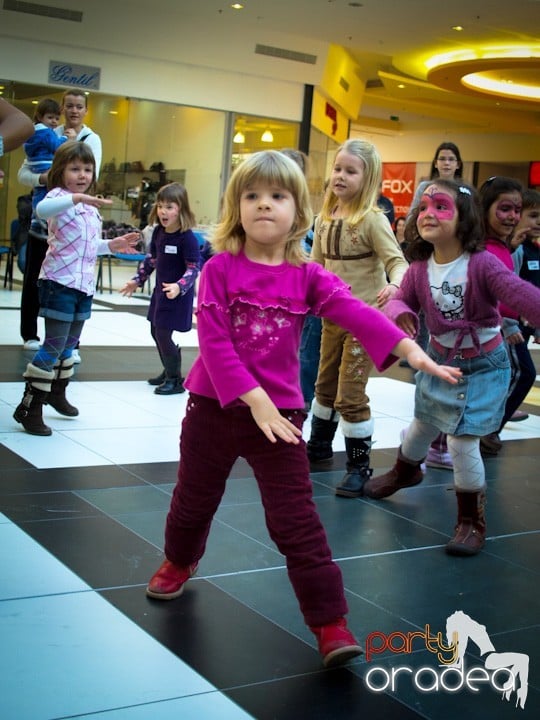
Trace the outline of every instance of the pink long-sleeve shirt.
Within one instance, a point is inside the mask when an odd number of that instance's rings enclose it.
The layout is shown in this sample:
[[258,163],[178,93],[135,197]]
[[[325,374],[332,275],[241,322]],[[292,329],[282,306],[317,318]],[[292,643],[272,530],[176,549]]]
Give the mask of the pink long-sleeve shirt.
[[398,342],[407,336],[378,310],[353,297],[348,285],[313,261],[297,267],[285,262],[275,267],[250,261],[243,252],[236,256],[223,252],[211,257],[202,271],[198,296],[197,319],[200,352],[184,384],[191,392],[217,399],[222,407],[239,401],[241,395],[260,386],[266,391],[276,406],[285,409],[303,407],[304,403],[299,381],[299,349],[301,332],[305,316],[311,314],[330,319],[353,334],[368,352],[379,371],[388,367],[397,359],[391,352]]

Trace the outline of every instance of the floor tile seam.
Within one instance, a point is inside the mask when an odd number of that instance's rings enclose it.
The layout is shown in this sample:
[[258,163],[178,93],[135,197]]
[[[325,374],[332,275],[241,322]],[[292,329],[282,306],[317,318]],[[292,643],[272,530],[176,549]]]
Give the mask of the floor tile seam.
[[493,631],[489,633],[490,638],[501,637],[518,632],[526,632],[540,630],[540,623],[536,623],[531,625],[520,626],[498,631]]
[[[402,514],[394,510],[382,506],[376,502],[369,501],[364,498],[358,498],[361,502],[369,507],[378,509],[380,511],[388,514],[396,518],[409,523],[419,528],[433,532],[444,537],[448,537],[445,531],[438,529]],[[439,485],[434,487],[440,487]],[[414,489],[413,487],[408,489]]]
[[[43,592],[32,595],[24,595],[9,597],[0,597],[0,607],[2,603],[32,601],[38,599],[46,599],[50,598],[54,599],[74,597],[77,596],[86,595],[90,593],[100,595],[100,588],[93,588],[90,586],[76,590],[67,590],[59,592]],[[81,578],[72,571],[76,576],[78,581],[87,584]],[[61,560],[54,555],[56,561],[63,564]]]
[[266,550],[269,550],[278,555],[282,557],[281,553],[279,551],[273,543],[271,544],[265,542],[235,527],[229,523],[225,522],[215,515],[213,521],[218,523],[232,531],[236,534],[262,547]]
[[[155,705],[158,712],[160,704],[208,696],[223,695],[224,693],[216,687],[212,690],[202,690],[199,692],[191,692],[181,695],[176,695],[164,697],[155,700],[126,705],[110,706],[104,709],[76,715],[58,716],[51,720],[71,720],[76,718],[93,717],[103,716],[105,720],[110,712],[116,712],[138,708],[153,708]],[[176,656],[177,660],[188,667],[191,667],[180,658]],[[212,684],[208,680],[207,684]],[[198,672],[193,670],[194,673]]]

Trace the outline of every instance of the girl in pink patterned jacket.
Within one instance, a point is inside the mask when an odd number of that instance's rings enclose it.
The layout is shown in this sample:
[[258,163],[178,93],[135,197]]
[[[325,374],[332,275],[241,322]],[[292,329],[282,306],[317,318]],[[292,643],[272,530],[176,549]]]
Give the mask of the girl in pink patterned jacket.
[[48,247],[38,280],[40,308],[39,315],[45,318],[45,340],[24,372],[26,387],[23,399],[14,412],[14,418],[30,434],[46,436],[52,434],[52,429],[43,423],[42,406],[49,403],[60,414],[72,417],[78,415],[78,409],[67,401],[65,391],[73,371],[73,350],[77,345],[85,320],[90,317],[92,300],[95,288],[94,273],[97,255],[112,252],[133,252],[139,233],[131,233],[109,240],[102,240],[102,225],[98,208],[113,202],[87,194],[95,185],[96,171],[94,156],[89,146],[83,142],[68,141],[56,151],[48,178],[49,192],[36,208],[38,216],[48,221]]

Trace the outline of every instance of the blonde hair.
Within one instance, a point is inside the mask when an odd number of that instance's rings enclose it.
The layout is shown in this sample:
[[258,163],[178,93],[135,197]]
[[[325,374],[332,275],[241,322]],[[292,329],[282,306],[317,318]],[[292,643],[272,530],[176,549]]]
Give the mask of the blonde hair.
[[302,246],[302,240],[312,225],[313,217],[306,180],[299,166],[291,159],[278,151],[270,150],[256,153],[239,165],[231,176],[224,195],[221,218],[212,235],[210,242],[215,252],[226,251],[234,255],[238,254],[244,246],[246,238],[240,215],[240,201],[242,193],[248,188],[258,183],[262,183],[286,189],[293,197],[296,209],[296,215],[285,248],[285,260],[297,266],[309,260]]
[[189,229],[193,228],[196,224],[196,220],[194,215],[190,208],[188,196],[186,188],[180,183],[174,182],[163,186],[158,190],[155,201],[150,212],[148,220],[149,224],[153,224],[160,221],[158,219],[157,208],[159,203],[173,203],[179,205],[179,217],[180,231],[184,232]]
[[[379,154],[374,145],[368,141],[357,139],[349,139],[338,148],[334,160],[334,165],[338,155],[342,152],[355,156],[362,161],[364,168],[364,176],[362,186],[359,193],[349,204],[350,214],[347,218],[348,222],[354,225],[358,224],[370,211],[381,212],[377,205],[382,175],[382,162]],[[333,213],[338,203],[338,199],[329,186],[325,196],[321,213],[322,219],[331,220]]]

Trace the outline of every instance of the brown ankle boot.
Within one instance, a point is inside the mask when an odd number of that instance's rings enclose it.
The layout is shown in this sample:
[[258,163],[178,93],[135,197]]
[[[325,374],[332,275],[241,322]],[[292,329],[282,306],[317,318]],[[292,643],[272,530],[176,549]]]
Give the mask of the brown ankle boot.
[[484,547],[486,532],[485,509],[485,491],[471,492],[456,491],[458,510],[458,518],[454,536],[447,544],[445,549],[448,554],[462,556],[469,556],[477,554]]
[[382,499],[391,495],[400,489],[413,486],[419,484],[423,478],[423,474],[421,468],[421,461],[412,461],[403,456],[400,447],[396,462],[393,468],[385,474],[368,479],[363,487],[363,495],[375,499]]
[[78,416],[79,410],[74,406],[69,403],[65,395],[67,387],[69,383],[69,379],[73,374],[73,358],[61,361],[59,365],[55,366],[56,378],[52,381],[50,394],[47,403],[62,415],[70,417]]

